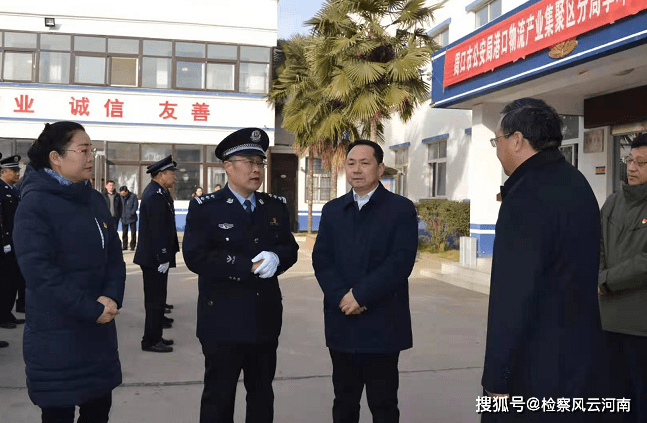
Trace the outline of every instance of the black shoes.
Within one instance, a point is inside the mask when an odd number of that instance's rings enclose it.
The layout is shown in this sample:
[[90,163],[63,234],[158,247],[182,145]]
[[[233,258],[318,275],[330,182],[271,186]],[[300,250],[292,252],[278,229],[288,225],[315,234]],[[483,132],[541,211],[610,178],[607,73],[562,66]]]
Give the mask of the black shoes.
[[173,309],[174,307],[174,306],[169,304],[165,304],[165,308],[168,309]]
[[164,316],[163,321],[168,323],[172,323],[175,321],[173,320],[175,319]]
[[162,328],[164,329],[168,329],[172,328],[172,324],[169,322],[163,322],[162,324]]
[[161,338],[160,342],[165,345],[168,346],[173,345],[174,343],[174,341],[170,339],[167,339]]
[[17,324],[23,324],[25,323],[25,319],[18,319],[14,317],[14,320],[13,318],[12,323]]
[[4,348],[9,346],[9,343],[5,341],[0,341],[0,348]]
[[171,310],[166,308],[165,307],[164,314],[170,314],[171,312]]
[[10,329],[14,329],[17,327],[16,323],[10,322],[4,322],[0,323],[0,328]]
[[162,353],[171,352],[173,351],[173,347],[164,344],[162,339],[160,341],[153,345],[149,344],[146,344],[142,342],[142,350],[145,351]]

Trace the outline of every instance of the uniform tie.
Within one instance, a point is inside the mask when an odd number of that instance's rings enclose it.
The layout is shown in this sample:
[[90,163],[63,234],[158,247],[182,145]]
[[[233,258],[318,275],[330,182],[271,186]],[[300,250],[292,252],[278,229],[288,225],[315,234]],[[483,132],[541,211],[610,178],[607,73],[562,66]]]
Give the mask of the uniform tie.
[[251,221],[252,215],[252,204],[250,200],[248,199],[246,199],[243,204],[245,207],[246,218]]

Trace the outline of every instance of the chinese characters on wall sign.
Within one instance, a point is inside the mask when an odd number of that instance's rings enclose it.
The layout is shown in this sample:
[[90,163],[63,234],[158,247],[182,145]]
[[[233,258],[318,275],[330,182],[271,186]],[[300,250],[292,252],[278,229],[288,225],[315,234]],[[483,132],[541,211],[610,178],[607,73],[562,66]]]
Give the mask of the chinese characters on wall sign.
[[641,11],[647,9],[647,0],[543,0],[487,29],[455,47],[448,49],[446,53],[444,73],[444,87],[458,83],[531,54]]

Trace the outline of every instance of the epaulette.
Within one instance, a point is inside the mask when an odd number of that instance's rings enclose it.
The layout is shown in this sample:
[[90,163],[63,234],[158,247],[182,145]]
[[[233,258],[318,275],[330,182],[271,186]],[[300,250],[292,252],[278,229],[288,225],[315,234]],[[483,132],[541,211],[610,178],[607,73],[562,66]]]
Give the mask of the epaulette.
[[276,195],[267,193],[263,193],[266,197],[271,198],[273,198],[277,200],[281,201],[285,204],[287,204],[287,202],[285,197],[277,196]]
[[221,196],[214,192],[214,193],[203,195],[204,196],[194,197],[193,200],[194,200],[200,205],[213,201],[216,199],[221,197]]

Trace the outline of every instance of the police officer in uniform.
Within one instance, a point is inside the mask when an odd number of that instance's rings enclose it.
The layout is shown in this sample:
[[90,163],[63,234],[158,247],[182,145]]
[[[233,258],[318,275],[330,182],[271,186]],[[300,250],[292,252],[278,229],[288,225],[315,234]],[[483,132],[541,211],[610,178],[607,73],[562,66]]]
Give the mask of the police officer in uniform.
[[175,183],[176,162],[172,161],[171,155],[147,167],[147,173],[151,174],[152,180],[143,193],[140,205],[139,242],[137,246],[133,262],[141,266],[143,274],[145,309],[146,313],[144,334],[141,344],[142,350],[154,352],[171,352],[173,340],[163,338],[164,314],[167,294],[168,270],[176,266],[175,255],[179,250],[179,245],[176,228],[173,200],[169,190]]
[[[20,200],[19,191],[13,186],[20,178],[20,156],[14,155],[0,161],[0,226],[2,245],[0,253],[0,328],[16,328],[16,325],[24,323],[25,319],[18,319],[13,315],[12,310],[16,302],[16,311],[24,313],[25,282],[18,265],[13,249],[13,243],[12,238],[15,213]],[[18,300],[16,301],[16,294],[18,294]]]
[[199,287],[197,333],[205,358],[204,390],[201,401],[200,423],[233,423],[235,395],[238,378],[242,369],[247,393],[246,423],[273,422],[273,405],[274,397],[272,385],[276,367],[276,353],[282,321],[282,299],[277,277],[296,263],[298,247],[290,230],[289,212],[282,198],[256,191],[264,181],[265,153],[270,142],[267,134],[259,128],[245,128],[230,134],[217,147],[215,153],[223,162],[229,183],[219,191],[192,199],[188,211],[183,243],[183,256],[188,269],[199,275]]

